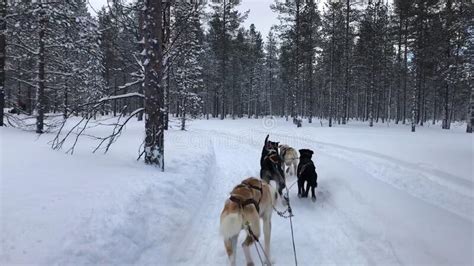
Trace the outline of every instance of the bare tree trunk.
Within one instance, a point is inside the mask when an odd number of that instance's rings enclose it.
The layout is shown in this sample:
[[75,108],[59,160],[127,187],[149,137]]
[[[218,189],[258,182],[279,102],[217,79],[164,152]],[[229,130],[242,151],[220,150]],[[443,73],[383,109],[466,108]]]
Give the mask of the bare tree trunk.
[[222,29],[223,35],[223,45],[222,64],[222,68],[221,72],[222,76],[221,93],[221,112],[220,119],[222,120],[225,118],[226,112],[225,104],[226,100],[225,94],[226,76],[226,71],[227,49],[227,36],[226,38],[227,28],[226,26],[227,22],[226,18],[227,19],[226,15],[227,9],[227,0],[223,0],[223,31]]
[[40,4],[39,33],[39,47],[38,70],[38,76],[37,99],[36,110],[37,110],[36,133],[42,134],[44,129],[44,116],[46,102],[45,104],[46,97],[45,94],[45,39],[44,41],[46,28],[47,19],[44,13],[42,4]]
[[64,108],[63,115],[64,119],[67,119],[68,115],[68,108],[69,104],[68,99],[68,85],[67,80],[65,84],[64,101]]
[[466,131],[467,133],[471,133],[473,132],[474,118],[474,86],[471,86],[470,101],[468,111],[467,120],[467,127]]
[[[115,98],[113,101],[113,116],[116,117],[117,115],[117,101]],[[113,94],[114,96],[117,95],[117,73],[114,77],[114,89]]]
[[424,103],[425,97],[426,78],[426,73],[424,73],[423,76],[421,89],[419,93],[419,98],[418,117],[418,121],[421,127],[422,126],[424,125],[424,107],[425,101]]
[[[417,77],[417,80],[415,85],[413,89],[412,96],[412,101],[411,120],[411,132],[415,132],[416,128],[417,120],[416,121],[417,113],[417,105],[418,107],[417,98],[417,90],[419,90],[419,87],[421,83],[421,78]],[[416,75],[420,75],[419,73]]]
[[398,34],[397,63],[397,71],[398,75],[397,80],[397,94],[396,117],[395,124],[398,124],[400,119],[401,119],[401,106],[400,101],[401,99],[400,94],[402,90],[402,75],[401,54],[402,41],[403,19],[403,14],[401,9],[399,16]]
[[186,95],[183,96],[183,97],[181,109],[181,130],[184,131],[186,126],[186,112],[187,106],[186,99]]
[[[165,50],[166,48],[166,44],[168,44],[170,40],[170,36],[171,32],[170,31],[171,18],[170,1],[164,3],[166,7],[162,8],[163,16],[162,21],[163,19],[162,36],[163,36],[162,49]],[[165,84],[166,88],[164,95],[165,112],[164,115],[164,129],[168,131],[169,125],[169,114],[170,92],[170,74],[171,62],[167,60],[164,73],[165,71],[166,80]]]
[[269,106],[269,112],[270,116],[273,116],[273,86],[272,88],[273,72],[272,73],[273,66],[271,61],[270,59],[269,74],[269,96],[268,94],[269,100],[268,102]]
[[[372,67],[372,70],[370,86],[369,105],[368,110],[369,126],[372,127],[373,127],[373,123],[374,117],[373,118],[374,104],[374,99],[373,101],[374,95],[374,70]],[[374,64],[372,61],[372,65]]]
[[[443,112],[442,129],[450,129],[450,118],[449,120],[450,114],[450,81],[447,79],[445,79],[445,84],[444,101]],[[450,34],[446,34],[446,40],[445,38],[446,48],[446,54],[447,60],[446,58],[447,64],[446,71],[451,71],[450,69],[452,61],[451,46],[451,38]],[[451,24],[452,12],[451,13],[452,2],[449,0],[446,3],[447,16],[446,25],[447,28],[450,28],[452,23]]]
[[417,107],[417,102],[416,91],[416,87],[413,91],[413,96],[412,101],[413,99],[412,108],[411,114],[412,112],[411,121],[411,131],[414,132],[415,132],[416,128]]
[[433,108],[432,121],[432,125],[435,125],[437,118],[438,101],[438,96],[436,95],[437,93],[435,92],[434,100],[433,101]]
[[[231,101],[230,106],[230,112],[233,120],[235,120],[235,93],[236,75],[234,75],[236,74],[232,75],[232,85],[230,101]],[[233,64],[233,73],[236,73],[235,64]]]
[[163,69],[163,55],[162,44],[163,40],[162,31],[163,24],[162,11],[162,1],[146,0],[144,13],[145,39],[145,43],[146,55],[144,91],[145,95],[145,134],[146,134],[144,147],[145,157],[145,163],[158,166],[164,171],[164,90],[162,85]]
[[345,25],[346,23],[345,36],[345,51],[346,55],[345,57],[346,61],[345,68],[345,85],[343,99],[343,103],[342,107],[343,109],[342,124],[346,124],[346,121],[348,116],[348,112],[349,90],[349,41],[349,37],[350,7],[350,0],[346,0],[346,18]]
[[[143,40],[145,35],[144,32],[144,12],[140,12],[138,15],[138,25],[139,27],[137,39],[137,43],[139,43],[140,50],[143,51],[144,47],[144,44],[140,41]],[[144,112],[139,112],[137,116],[137,120],[139,121],[143,121],[143,116]],[[139,87],[138,92],[142,94],[144,93],[143,88],[144,84],[142,82]],[[144,107],[144,99],[140,98],[141,99],[138,99],[140,108],[141,107]]]
[[5,32],[6,26],[6,16],[7,0],[1,0],[0,3],[0,126],[4,125],[3,121],[4,117],[5,99],[5,68],[6,48],[6,36]]
[[314,115],[313,108],[314,104],[314,100],[313,91],[314,90],[313,85],[313,69],[312,58],[310,58],[309,61],[310,61],[309,64],[309,106],[308,123],[312,123],[312,119]]
[[334,69],[333,64],[333,52],[335,43],[334,38],[335,17],[335,12],[333,9],[332,16],[332,31],[331,38],[330,57],[330,71],[329,90],[329,121],[328,126],[332,128],[332,120],[333,112],[332,108],[333,88],[332,89],[333,81],[333,73]]
[[299,75],[300,53],[300,0],[296,0],[296,18],[295,16],[296,22],[295,20],[296,26],[296,48],[295,65],[295,69],[294,84],[293,91],[291,95],[292,103],[292,110],[291,114],[292,118],[298,117],[297,116],[297,106],[296,95],[299,91]]
[[[314,114],[313,107],[314,109],[313,83],[313,52],[311,51],[309,56],[308,57],[308,74],[309,84],[308,88],[309,92],[309,108],[305,108],[305,110],[309,109],[308,118],[308,123],[312,123],[312,121]],[[314,14],[313,10],[310,13],[310,27],[313,27]],[[311,43],[313,42],[313,29],[311,29],[309,38]],[[314,9],[315,7],[311,1],[311,3],[310,8]],[[306,99],[306,96],[302,98]]]
[[449,129],[448,123],[449,117],[449,82],[447,81],[445,81],[446,85],[445,83],[444,99],[443,112],[442,129]]
[[405,20],[404,42],[404,61],[403,80],[404,84],[403,87],[403,119],[402,123],[404,124],[406,123],[406,119],[407,99],[407,92],[408,72],[408,26],[408,22],[409,21]]

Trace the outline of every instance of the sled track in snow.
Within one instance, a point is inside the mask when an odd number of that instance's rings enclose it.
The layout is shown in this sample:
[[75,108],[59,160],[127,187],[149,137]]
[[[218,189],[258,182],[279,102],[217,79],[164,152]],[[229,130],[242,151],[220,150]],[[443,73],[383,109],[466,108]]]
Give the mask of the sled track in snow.
[[[167,257],[169,261],[166,265],[224,265],[228,262],[224,251],[222,239],[218,232],[219,228],[219,216],[225,200],[229,195],[230,190],[246,176],[254,176],[259,171],[252,164],[259,161],[255,160],[250,160],[243,165],[239,164],[237,169],[229,167],[227,164],[233,162],[225,154],[230,154],[232,158],[231,148],[239,146],[238,143],[231,143],[221,138],[215,138],[213,135],[210,144],[215,153],[216,157],[213,176],[209,185],[209,189],[200,201],[199,207],[194,211],[193,218],[184,230],[176,232],[174,241],[170,243],[170,253]],[[238,152],[242,152],[243,148],[247,153],[254,154],[255,152],[250,146],[242,147],[240,146]],[[210,138],[208,134],[202,134],[199,130],[197,133],[204,139]],[[227,145],[227,149],[222,149],[222,145]]]
[[[429,169],[423,166],[417,164],[404,161],[382,154],[366,150],[348,147],[336,144],[318,141],[296,135],[292,135],[281,133],[271,133],[272,136],[281,143],[286,143],[297,148],[309,147],[315,150],[316,154],[316,161],[318,152],[322,152],[337,158],[343,159],[369,174],[373,178],[380,180],[408,193],[429,203],[468,219],[474,221],[474,212],[472,204],[474,197],[474,185],[472,181],[435,169]],[[219,135],[246,145],[261,147],[263,138],[269,131],[252,129],[248,131],[243,131],[238,135],[211,130],[204,130],[215,135]],[[257,136],[263,136],[261,139]]]
[[[331,197],[331,191],[326,188],[317,189],[318,204],[308,201],[296,201],[297,195],[296,184],[290,191],[290,198],[294,199],[292,204],[295,215],[294,222],[299,232],[296,238],[297,252],[302,254],[298,258],[301,265],[312,265],[312,258],[304,255],[314,252],[312,247],[318,247],[322,243],[326,243],[328,251],[342,249],[353,258],[353,262],[359,264],[370,264],[382,257],[387,263],[396,264],[400,261],[389,240],[378,236],[364,237],[370,240],[370,244],[360,245],[358,239],[353,236],[370,235],[366,228],[360,225],[351,215],[340,209]],[[228,149],[237,146],[241,149],[244,145],[246,150],[255,155],[257,166],[264,137],[254,136],[254,132],[247,134],[242,132],[238,135],[226,133],[214,130],[198,130],[214,137],[213,141],[218,143],[217,145],[228,145]],[[288,221],[275,215],[273,222],[274,232],[282,232],[281,236],[272,234],[272,238],[281,238],[281,240],[274,239],[272,247],[274,254],[279,254],[277,264],[288,265],[293,265],[293,258],[290,253],[291,243]],[[352,204],[360,206],[364,209],[371,209],[360,194],[344,183],[338,185],[345,188],[357,200]],[[329,254],[322,254],[326,261],[333,263],[342,263]],[[309,216],[319,221],[318,225],[314,229]],[[293,177],[287,181],[288,186],[297,180]],[[320,232],[323,230],[327,232],[324,236],[315,232]],[[219,242],[217,248],[223,250],[222,243]],[[373,253],[374,249],[379,256],[375,257]],[[225,252],[221,255],[226,258]],[[201,263],[207,262],[201,259]],[[217,207],[220,211],[221,205]],[[228,178],[227,175],[221,178]]]

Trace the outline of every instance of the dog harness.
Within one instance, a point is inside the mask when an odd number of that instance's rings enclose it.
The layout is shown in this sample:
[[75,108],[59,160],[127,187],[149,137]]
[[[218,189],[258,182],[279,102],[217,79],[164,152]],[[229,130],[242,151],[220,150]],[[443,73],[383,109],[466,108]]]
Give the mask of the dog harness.
[[259,205],[255,200],[251,198],[252,199],[243,200],[239,198],[232,196],[229,199],[237,204],[242,208],[250,204],[253,204],[256,208],[257,212],[259,212]]
[[237,204],[242,208],[250,204],[253,204],[258,212],[259,212],[259,205],[261,201],[263,194],[263,186],[261,182],[260,181],[261,186],[259,187],[250,184],[245,182],[240,183],[242,184],[237,185],[234,189],[237,188],[242,188],[252,189],[256,190],[260,192],[260,197],[258,202],[256,201],[252,198],[244,200],[240,198],[231,195],[229,199]]
[[261,194],[262,196],[263,192],[262,194],[263,190],[263,186],[261,180],[260,183],[260,187],[255,186],[251,184],[244,182],[241,183],[241,184],[246,186],[252,189],[259,191]]

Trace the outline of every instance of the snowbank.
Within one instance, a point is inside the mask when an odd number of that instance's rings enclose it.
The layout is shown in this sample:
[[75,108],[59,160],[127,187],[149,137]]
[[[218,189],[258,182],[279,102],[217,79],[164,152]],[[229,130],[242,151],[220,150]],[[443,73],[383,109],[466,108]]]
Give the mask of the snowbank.
[[[0,219],[2,225],[0,261],[4,264],[38,264],[42,265],[61,264],[109,264],[140,263],[140,258],[144,253],[153,252],[155,257],[168,252],[163,244],[188,222],[199,201],[206,193],[209,183],[214,176],[213,169],[215,158],[212,144],[184,145],[167,141],[167,170],[164,174],[157,169],[135,161],[137,148],[140,143],[142,124],[137,123],[130,126],[108,155],[90,153],[91,142],[83,139],[74,156],[51,150],[48,143],[52,136],[44,135],[38,139],[34,134],[10,128],[0,128],[1,151],[1,208]],[[178,137],[183,132],[171,132]]]

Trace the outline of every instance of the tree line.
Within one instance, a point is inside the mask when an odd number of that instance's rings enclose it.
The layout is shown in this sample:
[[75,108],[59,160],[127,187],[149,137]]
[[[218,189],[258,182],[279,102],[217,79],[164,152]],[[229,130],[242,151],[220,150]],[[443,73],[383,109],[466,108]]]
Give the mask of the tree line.
[[[367,121],[370,127],[379,122],[410,124],[413,132],[418,125],[440,121],[442,128],[449,129],[454,121],[468,121],[467,132],[471,132],[474,114],[474,91],[472,83],[474,39],[473,6],[470,1],[438,0],[396,0],[391,3],[384,1],[330,0],[322,4],[313,0],[275,0],[271,7],[278,15],[279,21],[266,36],[262,36],[257,25],[243,26],[247,13],[237,11],[237,0],[203,1],[161,1],[141,0],[130,3],[120,0],[111,1],[94,16],[89,13],[87,0],[52,1],[0,0],[0,107],[1,123],[12,124],[13,112],[36,118],[35,131],[42,134],[49,127],[47,118],[53,116],[82,117],[76,131],[98,116],[145,119],[145,138],[143,154],[147,163],[163,165],[163,133],[168,127],[169,116],[179,117],[181,129],[185,129],[187,119],[197,117],[227,119],[275,116],[297,119],[304,118],[311,124],[314,118],[326,119],[328,126],[349,123],[354,120]],[[120,134],[124,122],[116,122],[112,136],[100,140],[107,148]],[[65,140],[58,135],[54,146],[61,147]]]
[[317,10],[313,1],[295,1],[276,1],[273,8],[282,15],[279,30],[282,42],[280,52],[281,80],[289,99],[286,105],[285,115],[308,117],[310,122],[312,116],[328,118],[330,127],[335,122],[344,124],[351,119],[368,121],[370,126],[375,122],[411,123],[412,132],[417,126],[442,120],[442,128],[449,129],[452,121],[468,120],[468,132],[472,132],[472,73],[473,43],[472,4],[467,1],[431,1],[421,0],[411,1],[397,0],[390,4],[385,1],[328,1],[322,11]]

